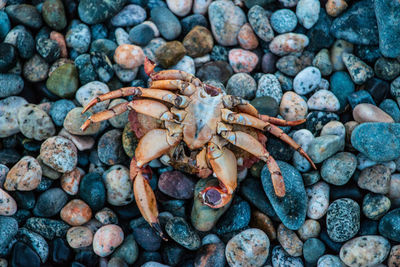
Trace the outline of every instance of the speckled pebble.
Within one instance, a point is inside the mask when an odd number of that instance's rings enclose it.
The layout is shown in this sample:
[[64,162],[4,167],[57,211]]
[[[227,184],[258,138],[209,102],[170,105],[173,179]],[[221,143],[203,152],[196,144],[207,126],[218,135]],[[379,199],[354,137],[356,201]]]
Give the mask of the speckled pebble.
[[96,254],[101,257],[105,257],[111,254],[117,247],[121,245],[124,239],[124,234],[121,228],[117,225],[110,224],[102,227],[95,233],[93,240],[93,249]]
[[92,112],[88,111],[83,114],[82,113],[83,108],[81,107],[76,107],[78,108],[74,108],[67,113],[65,119],[63,123],[64,128],[71,134],[76,135],[82,136],[87,135],[93,135],[97,133],[101,130],[102,124],[103,123],[98,122],[94,123],[91,123],[89,127],[84,131],[81,130],[81,127],[86,120],[93,114]]
[[324,182],[319,182],[306,189],[308,199],[307,216],[312,219],[313,219],[317,220],[321,218],[326,214],[329,204],[329,196],[330,190],[329,185]]
[[296,7],[296,14],[299,20],[299,23],[303,25],[306,29],[309,29],[313,27],[318,20],[319,18],[320,8],[320,4],[318,0],[299,0],[299,1]]
[[348,152],[340,152],[331,157],[324,161],[321,170],[321,175],[322,179],[331,184],[340,186],[346,184],[350,179],[353,175],[356,169],[357,165],[357,161],[356,156]]
[[0,215],[5,216],[11,216],[15,214],[17,210],[17,204],[16,202],[7,192],[0,188]]
[[356,84],[362,84],[374,76],[374,72],[372,68],[364,62],[357,57],[352,54],[344,52],[343,51],[342,58],[342,59],[346,67],[347,68],[352,79]]
[[65,173],[61,176],[60,183],[63,190],[70,195],[75,195],[78,193],[80,180],[85,175],[84,171],[80,168],[76,168],[70,172]]
[[248,14],[248,19],[253,29],[257,35],[260,39],[266,42],[270,42],[274,37],[274,33],[269,21],[268,16],[266,10],[260,6],[259,5],[255,5],[249,9]]
[[302,34],[292,33],[285,33],[275,37],[270,43],[269,46],[270,51],[275,54],[279,56],[282,56],[287,55],[291,53],[302,52],[304,48],[308,46],[309,42],[309,40],[307,36]]
[[387,257],[390,251],[390,244],[388,240],[381,236],[377,236],[369,235],[355,238],[347,242],[341,247],[340,252],[340,258],[346,265],[351,267],[371,265],[375,265],[383,262]]
[[111,20],[111,24],[116,27],[125,27],[134,26],[142,22],[146,19],[146,11],[141,6],[133,4],[126,6],[114,16]]
[[113,129],[103,134],[100,138],[98,142],[97,150],[99,157],[100,161],[108,165],[114,165],[119,163],[126,159],[122,144],[122,132],[117,129]]
[[118,206],[122,206],[126,205],[130,203],[134,200],[133,193],[133,186],[132,182],[130,178],[129,169],[121,165],[114,165],[108,170],[103,174],[103,178],[107,193],[107,200],[111,205]]
[[73,248],[82,248],[87,247],[91,245],[93,240],[93,234],[91,230],[87,227],[83,226],[77,226],[75,227],[71,227],[68,231],[66,235],[66,239],[69,245]]
[[50,109],[49,114],[56,125],[57,126],[62,126],[64,122],[64,120],[69,111],[76,107],[75,106],[75,105],[72,101],[64,99],[62,99],[57,101],[52,104]]
[[356,235],[360,227],[360,208],[358,204],[354,200],[347,198],[338,199],[331,203],[328,209],[326,218],[327,232],[330,238],[331,239],[336,242],[342,242],[346,241],[350,239]]
[[115,63],[116,63],[123,68],[130,69],[132,69],[138,67],[142,65],[144,61],[144,54],[142,48],[138,46],[129,44],[123,44],[119,46],[118,46],[114,54],[114,59]]
[[319,110],[324,111],[335,112],[339,110],[340,106],[339,100],[336,97],[332,92],[325,89],[323,89],[316,92],[308,99],[307,104],[310,110]]
[[89,27],[85,24],[81,23],[72,27],[67,33],[66,36],[66,42],[67,46],[74,49],[78,52],[80,53],[84,53],[88,51],[90,45],[91,39],[91,33]]
[[304,95],[309,93],[317,89],[321,81],[321,73],[318,68],[312,67],[307,67],[297,74],[293,82],[293,88],[296,93],[300,95]]
[[258,39],[249,23],[245,23],[240,29],[239,33],[238,34],[238,42],[239,44],[243,49],[252,50],[258,47],[259,43]]
[[0,138],[4,138],[10,136],[19,132],[20,130],[18,123],[17,115],[18,113],[13,111],[21,109],[20,108],[27,104],[27,102],[24,98],[17,96],[12,96],[7,98],[0,100]]
[[27,137],[40,141],[52,136],[55,134],[55,127],[49,115],[37,106],[38,105],[31,104],[27,104],[19,108],[17,117],[20,131]]
[[[110,91],[107,85],[104,83],[98,81],[94,81],[89,83],[88,83],[83,86],[79,88],[75,95],[76,100],[84,107],[93,99],[99,96],[100,95],[107,93]],[[103,110],[106,109],[110,101],[108,100],[107,100],[97,104],[89,110],[95,113]]]
[[364,198],[363,200],[362,207],[363,214],[368,218],[374,220],[378,220],[388,212],[391,206],[391,202],[389,198],[383,195],[378,194],[374,194],[368,193]]
[[49,254],[49,248],[48,244],[44,238],[40,235],[34,232],[29,230],[26,228],[20,228],[17,233],[16,238],[18,241],[21,241],[29,245],[39,256],[43,264],[47,261]]
[[95,219],[99,221],[100,223],[104,225],[111,224],[118,224],[118,216],[110,209],[106,207],[96,213],[95,215]]
[[290,91],[284,93],[281,100],[279,109],[281,114],[285,120],[291,121],[303,119],[305,118],[308,112],[308,107],[306,102],[304,99],[294,92]]
[[231,239],[229,241],[226,246],[225,253],[226,258],[230,266],[262,266],[268,258],[270,242],[266,234],[262,231],[254,228],[250,228],[236,235]]
[[297,232],[297,233],[299,237],[302,241],[305,241],[310,238],[317,238],[319,235],[321,231],[321,227],[320,223],[316,220],[309,219],[304,222],[304,223],[299,229]]
[[283,33],[290,32],[296,28],[297,24],[297,18],[295,13],[289,9],[279,9],[272,14],[270,18],[271,25],[273,29],[277,32],[281,34]]
[[280,244],[289,255],[294,256],[300,256],[302,255],[303,243],[298,237],[295,232],[291,230],[286,228],[283,224],[278,225],[277,234],[277,239]]
[[361,172],[358,179],[358,185],[360,188],[368,190],[375,193],[385,194],[389,192],[391,175],[390,169],[383,165],[379,164],[364,169]]
[[90,207],[83,201],[79,199],[73,199],[64,206],[61,211],[60,214],[61,219],[69,224],[73,226],[78,226],[82,225],[86,223],[90,220],[92,216],[92,212]]
[[260,97],[267,96],[271,97],[275,99],[277,103],[280,103],[282,98],[282,91],[281,86],[277,78],[272,74],[265,74],[259,79],[256,93],[256,97]]
[[274,267],[278,267],[288,265],[292,267],[304,267],[302,259],[299,257],[295,257],[291,256],[280,246],[275,246],[272,251],[272,266]]
[[41,180],[42,174],[42,170],[38,161],[34,158],[30,156],[25,156],[12,167],[8,173],[4,184],[4,188],[8,191],[13,191],[17,190],[22,191],[30,191],[36,188],[39,184]]
[[255,97],[256,92],[257,88],[257,84],[253,77],[246,73],[238,73],[231,76],[227,84],[226,89],[227,93],[233,95],[241,97],[245,99],[251,99]]
[[[314,139],[314,138],[313,134],[308,130],[306,129],[302,129],[295,132],[292,137],[294,141],[302,147],[305,152],[308,148],[311,143]],[[301,155],[298,151],[295,151],[292,158],[293,164],[299,171],[304,172],[308,171],[311,169],[311,165],[306,158]]]
[[315,138],[313,141],[309,146],[307,152],[310,157],[313,161],[315,163],[320,163],[322,162],[344,148],[344,138],[336,135],[326,135]]
[[44,191],[38,198],[34,210],[33,208],[33,213],[35,216],[42,217],[50,217],[54,216],[59,213],[62,208],[66,203],[68,199],[67,195],[64,191],[59,188],[51,188],[51,189]]
[[245,72],[247,73],[252,72],[258,63],[259,60],[257,55],[253,52],[241,49],[233,49],[229,51],[229,62],[235,72]]
[[72,171],[76,167],[78,158],[76,146],[69,140],[63,137],[59,136],[56,136],[49,138],[41,144],[40,155],[41,159],[44,163],[52,168],[57,171],[63,173]]
[[179,244],[186,248],[190,250],[196,250],[200,247],[201,243],[200,238],[194,230],[183,218],[179,217],[175,217],[170,219],[169,219],[165,227],[165,230],[171,238]]

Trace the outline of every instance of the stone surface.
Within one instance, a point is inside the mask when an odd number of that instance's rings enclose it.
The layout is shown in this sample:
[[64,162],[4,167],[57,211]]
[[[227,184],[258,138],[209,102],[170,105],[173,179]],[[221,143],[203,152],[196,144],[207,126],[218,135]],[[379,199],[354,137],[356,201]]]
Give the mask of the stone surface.
[[27,137],[40,141],[52,136],[55,134],[55,126],[51,120],[50,116],[36,105],[32,104],[27,104],[19,108],[17,117],[20,131]]
[[42,174],[42,170],[38,161],[34,158],[30,156],[25,156],[15,165],[11,168],[6,177],[3,187],[8,191],[13,191],[17,190],[22,191],[30,191],[38,187],[39,183],[41,182]]
[[93,240],[93,250],[98,256],[105,257],[111,254],[117,247],[121,245],[124,239],[124,234],[122,230],[119,226],[110,224],[102,227],[95,233]]

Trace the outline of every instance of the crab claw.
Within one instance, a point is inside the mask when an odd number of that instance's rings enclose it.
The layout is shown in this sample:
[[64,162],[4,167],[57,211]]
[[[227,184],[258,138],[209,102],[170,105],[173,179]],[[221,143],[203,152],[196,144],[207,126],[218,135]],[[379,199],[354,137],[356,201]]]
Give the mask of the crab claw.
[[150,167],[139,168],[136,164],[136,161],[133,157],[131,164],[130,177],[134,179],[133,184],[134,194],[137,205],[141,213],[144,218],[159,235],[162,239],[166,241],[168,240],[164,234],[158,219],[158,212],[155,194],[149,184],[152,174]]
[[145,72],[149,77],[154,71],[154,69],[156,66],[155,62],[154,62],[147,57],[145,57],[144,64],[144,68]]
[[207,156],[214,173],[220,182],[220,186],[209,187],[200,192],[204,204],[212,208],[219,208],[225,206],[232,199],[232,195],[237,186],[237,165],[236,158],[233,152],[225,147],[221,148],[216,144],[210,141],[207,148]]

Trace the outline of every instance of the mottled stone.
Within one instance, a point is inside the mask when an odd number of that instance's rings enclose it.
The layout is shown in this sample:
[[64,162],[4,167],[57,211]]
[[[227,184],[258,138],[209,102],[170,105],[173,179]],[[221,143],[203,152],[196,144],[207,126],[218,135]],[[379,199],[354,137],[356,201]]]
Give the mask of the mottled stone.
[[321,170],[321,177],[327,182],[331,184],[340,186],[346,184],[350,179],[353,175],[356,169],[357,165],[357,161],[356,157],[352,154],[348,152],[340,152],[331,157],[324,161]]
[[299,1],[296,7],[296,14],[299,20],[299,23],[303,25],[306,29],[309,29],[313,27],[318,20],[319,16],[320,8],[320,4],[318,0],[299,0]]
[[309,146],[307,152],[310,157],[313,161],[315,163],[320,163],[322,162],[344,148],[344,138],[340,137],[336,135],[325,135],[315,138],[313,141]]
[[41,159],[44,163],[52,168],[57,171],[63,173],[72,171],[76,167],[78,158],[77,150],[74,144],[69,140],[63,137],[59,136],[55,136],[47,139],[46,141],[42,143],[40,151],[40,155]]
[[88,227],[84,226],[78,226],[74,227],[71,227],[68,231],[66,235],[66,239],[71,248],[82,248],[87,247],[91,245],[93,240],[93,234],[92,232]]
[[112,205],[117,206],[121,206],[126,205],[130,203],[134,200],[133,191],[133,185],[129,173],[129,169],[121,165],[114,165],[108,170],[103,174],[103,178],[104,182],[107,192],[107,201]]
[[19,132],[20,131],[18,123],[17,112],[12,112],[19,109],[23,106],[27,104],[27,102],[24,98],[17,96],[12,96],[4,99],[0,100],[0,138],[4,138],[10,136]]
[[277,239],[280,244],[284,249],[290,256],[300,256],[304,253],[302,251],[303,249],[303,243],[298,237],[295,232],[287,228],[282,224],[281,223],[278,227],[277,232]]
[[319,182],[306,189],[308,199],[307,214],[309,218],[317,220],[323,217],[327,211],[329,204],[329,194],[330,190],[329,185],[324,182]]
[[55,127],[49,115],[44,111],[37,106],[33,104],[27,104],[19,108],[17,117],[20,131],[27,137],[34,139],[38,141],[41,141],[55,134]]
[[309,40],[307,36],[303,34],[291,33],[285,33],[275,37],[269,45],[269,48],[271,52],[279,56],[283,56],[291,53],[302,52],[305,47],[309,45]]
[[15,214],[17,210],[17,204],[16,202],[7,192],[0,188],[0,215],[3,216],[11,216]]
[[39,184],[41,180],[42,175],[42,171],[39,162],[34,158],[30,156],[25,156],[15,165],[11,168],[7,175],[3,187],[8,191],[13,191],[17,190],[22,191],[30,191],[36,188]]
[[376,106],[368,103],[361,103],[356,106],[353,110],[353,116],[354,120],[360,123],[367,122],[385,122],[390,123],[394,122],[393,118],[382,110]]
[[250,8],[248,12],[248,16],[249,22],[255,32],[260,39],[266,42],[270,42],[274,37],[274,33],[271,26],[268,18],[267,11],[259,5],[254,5],[254,6]]
[[373,77],[374,73],[373,69],[368,65],[357,57],[352,54],[344,52],[342,54],[342,59],[346,67],[347,68],[352,79],[356,84],[362,84],[368,79]]
[[321,81],[321,73],[318,68],[312,67],[307,67],[297,74],[293,82],[293,87],[294,91],[298,94],[303,95],[307,94],[317,89]]
[[165,230],[171,238],[179,244],[186,248],[190,250],[197,250],[200,246],[201,243],[200,238],[197,234],[182,217],[175,217],[170,219],[169,219],[165,227]]
[[124,234],[122,230],[119,226],[110,224],[102,227],[95,233],[93,240],[93,249],[96,254],[101,257],[105,257],[111,254],[117,247],[121,245],[124,239]]
[[370,191],[376,193],[385,194],[389,192],[391,174],[390,169],[383,165],[379,164],[366,168],[361,171],[360,175],[359,175],[357,183],[359,187]]

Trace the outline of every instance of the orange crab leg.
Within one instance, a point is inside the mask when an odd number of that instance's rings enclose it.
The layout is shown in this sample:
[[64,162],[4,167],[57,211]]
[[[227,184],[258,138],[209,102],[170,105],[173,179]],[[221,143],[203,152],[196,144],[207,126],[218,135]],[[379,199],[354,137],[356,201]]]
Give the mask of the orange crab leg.
[[307,154],[302,148],[299,144],[298,144],[289,136],[284,132],[283,131],[283,130],[276,126],[268,123],[268,126],[264,129],[269,132],[278,138],[285,142],[297,151],[305,158],[308,160],[311,165],[315,170],[317,169],[315,165],[311,159]]
[[222,131],[220,135],[234,145],[252,154],[257,157],[266,162],[271,175],[271,179],[274,187],[275,192],[278,197],[282,197],[285,196],[285,186],[283,178],[279,168],[272,156],[269,153],[262,145],[259,141],[252,136],[244,132],[238,131]]
[[184,96],[178,95],[166,90],[154,89],[143,89],[142,92],[141,97],[147,97],[164,101],[176,106],[177,107],[181,108],[185,108],[189,103],[190,99],[186,96]]
[[305,121],[306,123],[306,119],[299,120],[293,121],[288,121],[281,119],[272,117],[265,115],[259,115],[259,118],[265,122],[267,122],[280,126],[296,126],[304,123]]
[[221,116],[223,121],[235,124],[238,124],[255,128],[260,130],[264,130],[269,132],[280,139],[288,144],[297,151],[304,157],[308,160],[314,169],[316,169],[315,165],[311,159],[305,152],[300,145],[299,145],[290,137],[279,128],[273,124],[269,123],[245,113],[236,113],[231,111],[227,109],[222,109],[222,114]]
[[153,100],[143,99],[139,99],[141,100],[136,100],[129,102],[128,107],[128,109],[132,109],[139,113],[150,116],[157,119],[168,121],[173,120],[173,115],[169,110],[167,106],[157,101]]
[[205,188],[204,190],[200,192],[203,200],[204,204],[212,208],[219,208],[224,206],[230,202],[232,198],[232,195],[237,186],[237,167],[236,158],[233,152],[225,147],[221,148],[216,144],[210,141],[207,148],[207,157],[209,160],[211,166],[220,183],[220,186],[214,186]]
[[143,88],[137,87],[124,87],[126,88],[121,88],[117,90],[106,93],[95,98],[90,101],[83,110],[82,113],[84,113],[85,112],[98,103],[103,101],[122,97],[133,95],[141,95],[141,89]]
[[158,80],[154,81],[150,81],[150,88],[161,89],[174,90],[179,89],[184,95],[189,96],[196,92],[196,86],[193,84],[185,81],[179,80]]
[[113,117],[121,114],[128,110],[128,106],[129,102],[125,102],[114,106],[111,108],[94,114],[89,117],[84,123],[81,127],[81,130],[84,131],[89,127],[91,123],[101,122],[102,121],[107,120]]
[[163,239],[167,241],[167,239],[162,231],[159,221],[158,217],[159,213],[158,212],[156,198],[154,193],[149,183],[152,175],[151,171],[149,167],[143,168],[137,167],[137,163],[134,157],[131,162],[131,166],[130,177],[133,181],[133,188],[134,192],[135,200],[139,209],[141,213],[144,218],[151,226]]

